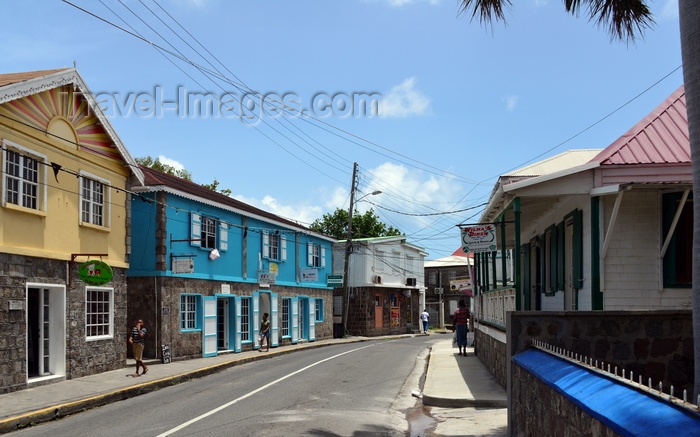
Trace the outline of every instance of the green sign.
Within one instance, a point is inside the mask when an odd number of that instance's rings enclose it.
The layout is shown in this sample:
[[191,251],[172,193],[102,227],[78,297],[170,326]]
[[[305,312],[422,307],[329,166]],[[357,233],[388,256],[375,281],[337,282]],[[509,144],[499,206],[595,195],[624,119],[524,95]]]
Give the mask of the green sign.
[[330,286],[340,285],[341,287],[343,284],[343,275],[328,275],[327,278],[327,285]]
[[111,266],[100,260],[90,260],[80,265],[78,269],[78,274],[80,279],[87,284],[92,285],[102,285],[111,281],[113,277],[113,272]]

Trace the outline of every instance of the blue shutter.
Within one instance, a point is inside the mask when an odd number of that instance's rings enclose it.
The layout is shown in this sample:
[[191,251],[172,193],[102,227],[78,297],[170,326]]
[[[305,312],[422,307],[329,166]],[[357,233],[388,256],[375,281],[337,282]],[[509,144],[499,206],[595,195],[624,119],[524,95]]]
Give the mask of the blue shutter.
[[270,338],[272,347],[277,347],[279,344],[279,331],[278,308],[278,293],[270,293],[271,313],[270,317],[271,323],[271,336]]
[[223,222],[219,222],[219,250],[223,252],[228,250],[228,224]]
[[193,212],[191,214],[191,237],[190,235],[191,240],[190,242],[192,246],[196,246],[201,247],[201,216]]

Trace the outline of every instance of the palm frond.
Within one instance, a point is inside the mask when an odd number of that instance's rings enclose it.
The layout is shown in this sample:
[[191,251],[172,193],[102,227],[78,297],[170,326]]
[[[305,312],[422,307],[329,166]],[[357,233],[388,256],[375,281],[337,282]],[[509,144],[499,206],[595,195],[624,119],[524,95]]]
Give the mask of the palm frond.
[[471,11],[471,20],[478,16],[480,23],[492,23],[495,21],[505,21],[504,8],[511,6],[511,0],[461,0],[460,14]]
[[589,20],[596,22],[598,26],[606,27],[611,38],[629,42],[636,40],[639,37],[643,36],[644,30],[651,28],[655,23],[645,0],[565,0],[566,11],[578,16],[583,4],[587,4],[589,11]]

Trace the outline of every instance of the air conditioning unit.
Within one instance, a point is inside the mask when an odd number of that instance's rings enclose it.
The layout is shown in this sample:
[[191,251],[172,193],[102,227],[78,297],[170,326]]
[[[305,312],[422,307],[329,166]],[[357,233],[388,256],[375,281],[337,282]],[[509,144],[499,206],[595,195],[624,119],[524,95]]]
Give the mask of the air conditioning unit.
[[417,279],[415,278],[407,278],[406,280],[406,284],[407,286],[411,286],[415,287],[417,283]]
[[376,275],[374,278],[374,282],[377,284],[381,284],[382,282],[382,277],[380,275]]
[[436,294],[442,294],[444,293],[444,289],[441,287],[435,287],[434,292]]

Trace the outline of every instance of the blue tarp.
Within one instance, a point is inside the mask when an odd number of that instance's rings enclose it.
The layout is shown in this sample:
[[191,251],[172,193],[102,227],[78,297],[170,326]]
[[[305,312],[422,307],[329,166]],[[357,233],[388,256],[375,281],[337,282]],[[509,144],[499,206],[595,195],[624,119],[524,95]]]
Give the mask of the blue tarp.
[[638,390],[600,374],[537,349],[530,349],[515,356],[513,361],[527,370],[614,431],[623,436],[659,436],[671,433],[684,436],[700,436],[700,416],[656,397]]

